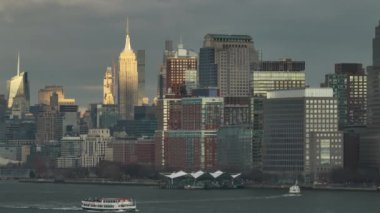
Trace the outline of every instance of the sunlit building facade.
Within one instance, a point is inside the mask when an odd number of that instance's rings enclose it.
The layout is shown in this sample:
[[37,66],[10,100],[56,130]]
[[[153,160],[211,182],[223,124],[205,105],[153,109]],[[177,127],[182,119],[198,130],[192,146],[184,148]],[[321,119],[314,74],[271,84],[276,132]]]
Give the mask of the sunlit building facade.
[[167,89],[166,94],[172,94],[178,97],[182,97],[187,96],[185,81],[186,73],[187,70],[197,70],[197,61],[198,55],[194,52],[188,49],[184,49],[183,44],[179,44],[177,49],[172,56],[166,59],[166,85]]
[[111,105],[115,104],[114,96],[113,92],[114,86],[114,81],[111,67],[107,67],[107,69],[104,76],[103,85],[103,104],[108,105],[112,104]]
[[109,129],[90,129],[87,135],[83,135],[82,137],[83,143],[82,141],[81,152],[81,166],[87,168],[92,167],[96,167],[99,163],[100,161],[105,160],[106,153],[108,145],[111,142],[112,138]]
[[29,86],[28,73],[26,72],[21,72],[20,69],[20,58],[18,55],[17,71],[17,75],[13,77],[9,80],[7,82],[7,102],[8,100],[7,106],[11,111],[11,115],[14,116],[21,118],[25,113],[29,111],[30,101],[30,93]]
[[138,71],[136,54],[135,53],[131,46],[130,36],[127,28],[125,45],[124,50],[120,53],[119,60],[119,82],[118,87],[119,85],[118,99],[120,118],[123,119],[133,119],[133,114],[134,106],[138,104]]
[[54,92],[55,93],[58,95],[58,104],[61,105],[75,105],[75,99],[70,98],[66,98],[64,93],[63,86],[51,85],[49,86],[45,86],[45,88],[39,90],[38,93],[38,103],[41,104],[47,105],[51,105],[50,100],[50,99]]

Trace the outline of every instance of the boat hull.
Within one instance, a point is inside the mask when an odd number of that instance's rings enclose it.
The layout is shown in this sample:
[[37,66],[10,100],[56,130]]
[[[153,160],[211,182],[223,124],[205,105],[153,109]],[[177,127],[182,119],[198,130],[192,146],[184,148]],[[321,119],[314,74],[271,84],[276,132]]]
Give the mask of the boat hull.
[[137,210],[136,206],[131,206],[127,208],[98,208],[86,207],[82,206],[82,209],[88,211],[106,212],[133,212]]

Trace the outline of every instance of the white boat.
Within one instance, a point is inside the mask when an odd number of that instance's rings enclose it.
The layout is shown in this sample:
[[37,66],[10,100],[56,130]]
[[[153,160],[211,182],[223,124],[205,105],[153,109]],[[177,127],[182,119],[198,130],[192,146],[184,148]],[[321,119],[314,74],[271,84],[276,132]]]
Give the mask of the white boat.
[[81,206],[83,210],[100,211],[119,211],[117,212],[135,211],[136,209],[136,203],[133,199],[127,198],[88,198],[90,199],[82,200],[81,202]]
[[298,181],[296,181],[294,185],[290,186],[289,190],[289,194],[300,194],[301,192],[300,187],[298,185]]

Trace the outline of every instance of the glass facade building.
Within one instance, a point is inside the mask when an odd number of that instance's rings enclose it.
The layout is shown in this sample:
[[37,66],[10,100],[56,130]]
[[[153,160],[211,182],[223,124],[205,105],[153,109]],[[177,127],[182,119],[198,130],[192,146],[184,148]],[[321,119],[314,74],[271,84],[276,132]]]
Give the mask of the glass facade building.
[[254,97],[253,110],[253,128],[256,130],[263,130],[263,103],[269,91],[284,90],[301,88],[305,88],[305,61],[294,61],[290,59],[283,59],[285,60],[273,61],[262,61],[254,65],[254,70],[252,78],[252,93]]
[[324,87],[331,87],[334,92],[334,97],[336,97],[338,101],[339,127],[341,129],[348,127],[359,126],[366,126],[367,122],[367,76],[364,71],[362,64],[350,63],[344,63],[340,64],[335,64],[335,74],[326,74],[324,84],[321,85]]
[[20,58],[18,57],[17,71],[17,75],[13,77],[9,80],[7,82],[7,101],[8,101],[7,105],[8,109],[11,109],[11,112],[12,116],[16,116],[20,118],[27,112],[29,112],[30,100],[30,91],[29,86],[28,73],[26,72],[21,72],[20,69]]
[[320,174],[330,171],[331,169],[343,166],[343,136],[342,132],[338,131],[338,120],[337,101],[333,96],[333,91],[329,88],[309,88],[301,90],[277,91],[268,93],[268,96],[264,103],[264,113],[263,160],[263,170],[266,172],[284,176],[291,182],[299,176],[303,177],[306,182],[318,179]]
[[227,126],[219,129],[217,133],[217,161],[218,169],[230,170],[235,171],[242,171],[251,169],[253,166],[253,139],[253,130],[247,126]]

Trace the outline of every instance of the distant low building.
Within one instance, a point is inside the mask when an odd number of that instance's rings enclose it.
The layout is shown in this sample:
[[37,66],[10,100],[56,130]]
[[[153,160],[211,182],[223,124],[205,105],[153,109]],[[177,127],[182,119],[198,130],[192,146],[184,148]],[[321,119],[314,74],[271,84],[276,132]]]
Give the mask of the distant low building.
[[154,166],[154,151],[155,153],[154,144],[154,140],[150,138],[129,138],[117,138],[112,141],[109,146],[112,150],[113,161],[121,163],[124,165],[138,164],[143,165]]
[[60,147],[60,157],[57,158],[57,167],[60,168],[77,168],[81,166],[81,160],[82,148],[83,140],[79,137],[63,137],[60,142],[61,146]]
[[99,163],[100,161],[105,160],[106,149],[111,141],[112,139],[109,129],[90,129],[88,133],[89,134],[82,137],[83,140],[81,154],[81,166],[84,167],[96,167]]

